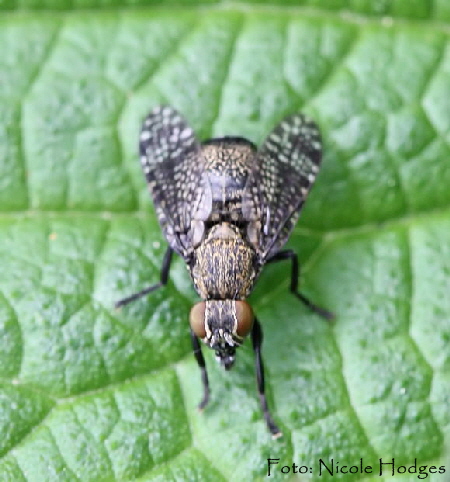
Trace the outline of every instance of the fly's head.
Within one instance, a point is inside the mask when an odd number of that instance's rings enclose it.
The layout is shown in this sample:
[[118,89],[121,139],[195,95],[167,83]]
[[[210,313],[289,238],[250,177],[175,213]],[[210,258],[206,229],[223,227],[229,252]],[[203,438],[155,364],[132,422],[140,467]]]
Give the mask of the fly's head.
[[207,300],[196,304],[191,310],[190,317],[190,322],[191,328],[195,335],[201,339],[206,345],[215,350],[216,358],[227,371],[234,365],[236,348],[242,344],[245,338],[251,331],[254,319],[253,311],[247,302],[240,300]]

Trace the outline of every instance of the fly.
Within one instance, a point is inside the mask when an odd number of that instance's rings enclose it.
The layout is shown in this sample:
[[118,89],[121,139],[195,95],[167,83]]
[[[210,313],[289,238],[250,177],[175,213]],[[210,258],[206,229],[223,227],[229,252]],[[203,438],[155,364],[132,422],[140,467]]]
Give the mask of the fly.
[[267,427],[275,439],[282,434],[270,414],[265,394],[264,369],[261,353],[263,335],[261,326],[247,300],[265,264],[285,260],[291,260],[291,278],[290,291],[312,310],[328,320],[333,314],[317,306],[298,291],[299,263],[295,251],[281,249],[288,239],[320,167],[322,147],[319,129],[314,122],[301,114],[289,115],[273,129],[259,149],[251,142],[241,137],[227,137],[211,139],[200,144],[192,129],[178,112],[169,106],[161,106],[154,109],[145,120],[141,130],[139,147],[141,164],[152,196],[156,213],[164,235],[169,245],[162,263],[160,282],[119,301],[115,306],[120,307],[167,284],[173,251],[179,254],[185,261],[195,288],[202,301],[194,305],[190,313],[190,331],[194,355],[200,368],[204,393],[198,408],[203,409],[209,401],[210,391],[207,371],[199,339],[215,351],[217,360],[227,371],[233,366],[237,349],[250,333],[255,357],[256,375],[260,401]]

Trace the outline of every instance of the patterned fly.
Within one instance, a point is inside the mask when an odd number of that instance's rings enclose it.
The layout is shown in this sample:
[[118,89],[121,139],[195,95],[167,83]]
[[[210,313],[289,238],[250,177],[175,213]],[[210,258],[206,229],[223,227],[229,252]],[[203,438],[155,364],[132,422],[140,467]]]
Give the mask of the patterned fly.
[[179,254],[186,263],[196,290],[202,300],[191,309],[190,318],[191,336],[194,354],[201,371],[204,393],[199,408],[203,409],[208,404],[210,391],[208,377],[199,339],[215,351],[216,358],[227,371],[234,365],[236,349],[250,333],[255,356],[257,383],[260,400],[267,427],[274,437],[282,435],[269,411],[265,394],[264,369],[261,352],[263,338],[261,325],[246,300],[266,263],[284,260],[291,260],[291,278],[290,291],[311,309],[327,319],[332,318],[332,314],[314,304],[298,291],[299,268],[297,254],[291,250],[282,250],[297,220],[302,207],[319,170],[321,158],[321,139],[317,124],[300,114],[294,114],[281,121],[268,136],[260,148],[242,137],[225,137],[199,142],[192,129],[177,111],[167,105],[154,109],[144,121],[140,137],[140,159],[161,228],[169,245],[162,263],[160,282],[118,302],[115,306],[122,306],[165,285],[168,280],[173,251]]

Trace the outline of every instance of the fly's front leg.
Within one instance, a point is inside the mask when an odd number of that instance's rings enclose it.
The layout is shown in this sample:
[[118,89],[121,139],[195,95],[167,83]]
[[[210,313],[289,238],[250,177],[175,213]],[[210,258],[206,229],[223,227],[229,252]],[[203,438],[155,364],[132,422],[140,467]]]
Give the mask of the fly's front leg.
[[263,413],[267,426],[274,439],[283,435],[276,424],[273,420],[269,410],[265,393],[264,365],[262,359],[261,350],[263,338],[262,328],[258,320],[255,317],[251,335],[253,348],[255,355],[255,365],[257,382],[258,392]]
[[166,285],[168,281],[173,251],[171,247],[168,247],[165,253],[162,264],[160,278],[160,282],[146,288],[134,294],[120,300],[115,304],[115,307],[118,308],[127,304],[147,294],[156,290],[161,287]]
[[210,390],[209,385],[209,381],[205,363],[205,360],[202,352],[200,343],[197,337],[191,329],[190,331],[193,350],[194,355],[201,371],[201,375],[204,393],[203,398],[198,407],[199,410],[203,410],[209,401]]
[[290,250],[285,250],[279,252],[267,261],[268,263],[280,261],[285,260],[291,260],[291,278],[290,291],[299,299],[310,309],[324,318],[328,320],[334,319],[334,314],[331,312],[318,306],[305,296],[298,291],[298,285],[299,269],[298,256],[294,251]]

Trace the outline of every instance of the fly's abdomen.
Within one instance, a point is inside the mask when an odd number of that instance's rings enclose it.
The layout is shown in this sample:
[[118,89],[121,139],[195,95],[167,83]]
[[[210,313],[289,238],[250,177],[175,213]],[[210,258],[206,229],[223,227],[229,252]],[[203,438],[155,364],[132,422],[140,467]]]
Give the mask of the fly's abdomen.
[[252,143],[244,139],[238,138],[224,138],[211,140],[202,146],[202,154],[205,160],[205,173],[211,192],[212,208],[208,221],[215,223],[226,221],[238,224],[244,221],[242,210],[242,201],[251,167],[255,154],[255,149]]

